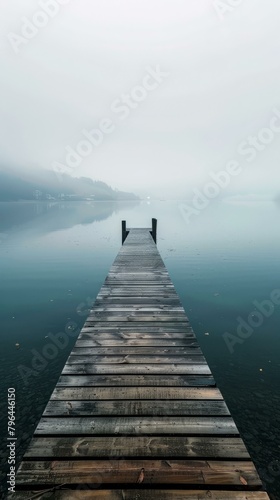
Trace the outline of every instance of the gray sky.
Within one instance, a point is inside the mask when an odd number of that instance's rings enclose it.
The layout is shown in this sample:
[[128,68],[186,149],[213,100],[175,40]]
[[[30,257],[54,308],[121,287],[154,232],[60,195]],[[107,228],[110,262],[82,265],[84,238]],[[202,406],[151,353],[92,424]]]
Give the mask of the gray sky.
[[[280,179],[280,4],[279,0],[112,0],[2,0],[0,8],[1,38],[1,100],[0,166],[17,168],[26,172],[29,168],[60,168],[74,176],[87,176],[107,182],[114,187],[139,193],[166,195],[170,191],[183,195],[191,189],[202,189],[211,179],[211,173],[224,170],[230,160],[237,160],[241,167],[238,175],[231,175],[226,193],[277,193]],[[91,154],[76,156],[75,165],[66,162],[66,147],[77,150],[77,145],[86,138],[83,131],[98,130],[99,144],[90,143]],[[100,123],[108,118],[107,133],[101,131]]]

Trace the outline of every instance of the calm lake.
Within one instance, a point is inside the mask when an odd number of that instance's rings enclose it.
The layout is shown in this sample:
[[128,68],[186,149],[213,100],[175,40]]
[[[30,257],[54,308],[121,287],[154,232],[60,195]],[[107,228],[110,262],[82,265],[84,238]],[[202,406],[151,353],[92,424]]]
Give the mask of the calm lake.
[[[128,227],[150,227],[152,216],[158,219],[158,247],[195,332],[206,358],[268,491],[276,498],[280,499],[280,339],[279,335],[280,313],[279,297],[280,283],[280,206],[271,202],[213,202],[198,215],[192,215],[188,224],[180,201],[141,201],[135,202],[0,203],[0,248],[1,346],[0,373],[2,401],[1,406],[1,433],[4,437],[1,453],[2,484],[5,484],[7,421],[7,388],[16,388],[16,416],[17,458],[19,462],[26,448],[86,317],[88,308],[95,298],[121,245],[121,220],[125,218]],[[49,348],[51,336],[67,331],[67,345]]]

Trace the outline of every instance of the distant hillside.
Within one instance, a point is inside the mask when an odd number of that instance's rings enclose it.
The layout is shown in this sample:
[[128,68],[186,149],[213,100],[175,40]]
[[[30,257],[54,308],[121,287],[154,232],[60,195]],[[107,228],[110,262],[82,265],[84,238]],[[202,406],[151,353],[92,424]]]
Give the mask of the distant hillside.
[[60,174],[57,176],[55,172],[44,170],[32,171],[32,173],[20,173],[10,170],[0,170],[0,201],[39,200],[82,200],[89,199],[99,201],[136,200],[139,198],[134,194],[115,190],[105,183],[100,181],[93,181],[92,179],[84,177],[80,178],[74,178],[66,174]]

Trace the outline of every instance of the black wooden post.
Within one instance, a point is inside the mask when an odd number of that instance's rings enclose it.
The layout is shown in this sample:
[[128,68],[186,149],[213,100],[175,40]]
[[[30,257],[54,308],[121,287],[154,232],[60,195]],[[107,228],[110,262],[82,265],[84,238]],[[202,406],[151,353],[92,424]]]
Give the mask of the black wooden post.
[[127,235],[126,226],[126,222],[124,219],[122,222],[122,244],[123,244],[125,240]]
[[152,219],[152,229],[151,234],[153,238],[155,243],[156,243],[157,235],[157,219],[153,218]]

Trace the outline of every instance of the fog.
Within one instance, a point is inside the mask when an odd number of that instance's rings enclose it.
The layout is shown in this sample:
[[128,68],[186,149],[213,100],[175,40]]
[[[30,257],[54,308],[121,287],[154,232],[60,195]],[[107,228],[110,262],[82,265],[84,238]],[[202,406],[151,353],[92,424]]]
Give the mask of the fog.
[[[21,172],[44,169],[63,171],[75,177],[86,176],[103,181],[116,188],[147,196],[174,197],[188,196],[193,189],[201,190],[221,171],[228,171],[222,195],[227,196],[251,194],[273,196],[278,193],[280,138],[280,73],[279,60],[280,38],[279,21],[280,5],[278,0],[217,1],[213,0],[58,0],[15,0],[11,2],[1,2],[1,128],[0,167]],[[235,161],[235,172],[228,170],[228,163]]]

